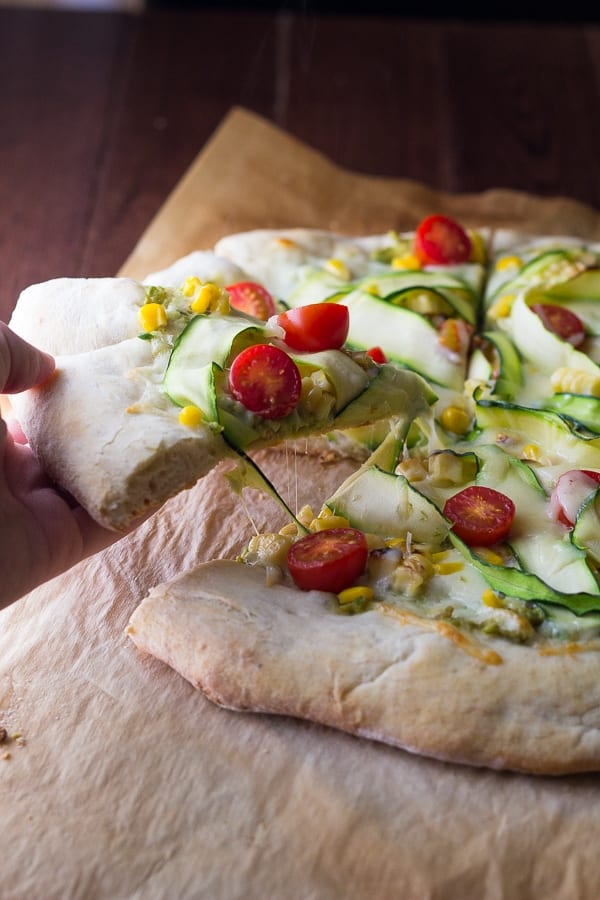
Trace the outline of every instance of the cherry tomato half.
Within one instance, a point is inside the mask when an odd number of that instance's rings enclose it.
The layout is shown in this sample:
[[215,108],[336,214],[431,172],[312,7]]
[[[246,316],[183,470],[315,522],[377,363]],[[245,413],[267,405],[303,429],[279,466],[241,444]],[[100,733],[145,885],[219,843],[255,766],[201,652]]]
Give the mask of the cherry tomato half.
[[279,419],[291,413],[299,402],[302,387],[301,376],[297,366],[290,356],[278,347],[266,344],[261,344],[248,347],[237,355],[233,361],[229,374],[229,384],[232,395],[244,405],[247,409],[268,419]]
[[414,240],[414,252],[421,263],[442,265],[459,264],[465,262],[469,259],[472,247],[471,240],[463,227],[453,219],[442,215],[431,215],[423,220],[416,229]]
[[579,317],[567,308],[552,304],[545,304],[539,303],[531,305],[531,310],[539,316],[543,323],[545,328],[571,344],[576,348],[581,347],[585,340],[586,336],[584,325]]
[[443,513],[452,523],[453,532],[469,546],[489,546],[506,538],[514,521],[515,509],[513,501],[505,495],[491,488],[474,485],[466,488],[449,498],[444,507]]
[[338,349],[342,347],[347,337],[349,328],[349,309],[342,304],[331,302],[324,302],[297,307],[280,314],[277,318],[277,322],[285,330],[285,342],[294,349],[307,352],[318,352],[330,349]]
[[366,351],[367,353],[373,361],[379,364],[384,364],[387,362],[387,358],[382,348],[378,346],[375,346],[370,348]]
[[557,481],[550,498],[551,511],[554,518],[569,528],[573,527],[580,507],[590,494],[594,492],[600,483],[600,473],[590,470],[569,470],[561,475]]
[[229,292],[231,306],[254,317],[265,321],[277,312],[276,305],[273,297],[263,286],[257,283],[248,281],[230,285],[225,289]]
[[320,590],[338,593],[348,587],[364,572],[368,557],[368,547],[364,533],[354,528],[334,528],[310,534],[294,543],[288,552],[287,562],[290,573],[297,586],[303,590]]

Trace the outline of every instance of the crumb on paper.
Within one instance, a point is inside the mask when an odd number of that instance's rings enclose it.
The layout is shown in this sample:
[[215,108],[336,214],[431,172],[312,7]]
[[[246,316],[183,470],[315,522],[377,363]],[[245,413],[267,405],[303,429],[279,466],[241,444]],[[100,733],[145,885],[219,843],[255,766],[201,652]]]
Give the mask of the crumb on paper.
[[[13,743],[20,747],[26,746],[26,741],[21,731],[15,731],[10,734],[5,726],[0,726],[0,744],[4,744]],[[11,754],[7,749],[2,756],[3,759],[11,759]]]
[[11,754],[9,751],[5,751],[2,755],[2,759],[5,760],[10,760],[11,758]]

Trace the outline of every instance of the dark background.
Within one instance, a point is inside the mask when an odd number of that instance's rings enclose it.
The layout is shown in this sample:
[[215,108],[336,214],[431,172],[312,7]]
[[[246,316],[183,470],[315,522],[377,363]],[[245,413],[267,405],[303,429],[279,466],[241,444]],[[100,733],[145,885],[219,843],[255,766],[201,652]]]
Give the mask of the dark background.
[[592,22],[600,20],[600,4],[575,3],[571,4],[560,3],[486,2],[437,2],[433,0],[422,5],[394,0],[253,0],[185,0],[147,0],[148,8],[170,8],[193,9],[274,11],[313,14],[336,14],[389,15],[422,20],[431,18],[452,20],[458,19],[476,21],[503,21]]

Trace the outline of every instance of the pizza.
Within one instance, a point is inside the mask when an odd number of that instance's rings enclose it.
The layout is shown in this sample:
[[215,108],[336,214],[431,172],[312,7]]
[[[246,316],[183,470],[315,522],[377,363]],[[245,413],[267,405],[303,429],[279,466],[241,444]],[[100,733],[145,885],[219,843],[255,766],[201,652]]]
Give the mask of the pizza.
[[56,373],[48,383],[13,397],[12,404],[25,435],[48,474],[103,526],[121,532],[211,471],[221,460],[232,459],[264,487],[269,485],[248,455],[259,449],[291,439],[377,426],[378,421],[406,423],[429,408],[436,395],[419,375],[390,365],[380,365],[363,351],[344,348],[349,318],[346,308],[323,303],[314,308],[310,327],[289,324],[284,311],[263,310],[264,316],[250,315],[231,304],[237,292],[245,290],[244,272],[209,251],[195,258],[196,275],[172,287],[161,283],[145,284],[126,278],[59,278],[26,288],[19,297],[10,324],[15,333],[56,357]]
[[[345,443],[333,427],[326,439],[341,452],[364,448],[353,472],[315,508],[298,509],[281,530],[253,535],[236,559],[209,561],[152,590],[133,613],[127,632],[138,648],[164,661],[217,704],[230,709],[295,716],[417,753],[459,763],[551,775],[600,769],[600,577],[600,368],[600,246],[574,238],[468,228],[445,216],[431,215],[410,233],[352,237],[312,229],[264,230],[227,236],[212,249],[217,257],[242,270],[245,288],[239,305],[270,303],[301,320],[317,305],[345,306],[350,313],[345,348],[420,379],[435,396],[367,435],[361,426],[344,432]],[[198,277],[196,253],[147,278],[150,285]]]

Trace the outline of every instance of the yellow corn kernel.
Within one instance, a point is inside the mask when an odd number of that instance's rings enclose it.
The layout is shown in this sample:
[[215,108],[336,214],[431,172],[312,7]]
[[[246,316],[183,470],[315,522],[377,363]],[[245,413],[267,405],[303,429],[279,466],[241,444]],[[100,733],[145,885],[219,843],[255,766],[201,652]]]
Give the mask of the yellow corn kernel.
[[523,261],[519,256],[515,255],[507,255],[502,257],[496,262],[495,269],[498,271],[503,271],[509,268],[519,268],[523,265]]
[[200,286],[190,306],[191,310],[195,313],[200,314],[205,313],[214,308],[220,297],[221,291],[218,286],[212,283],[205,283]]
[[493,319],[504,318],[510,316],[515,298],[515,294],[506,294],[502,296],[493,304],[488,313],[489,317]]
[[427,476],[427,470],[422,460],[415,457],[407,457],[397,465],[395,472],[404,476],[408,481],[413,482],[423,481]]
[[421,263],[415,254],[407,253],[393,258],[391,264],[394,269],[419,270],[422,268]]
[[370,282],[362,285],[362,290],[374,296],[379,296],[379,288],[376,282]]
[[390,538],[385,541],[386,546],[390,548],[404,550],[406,546],[406,542],[405,538],[396,537],[394,538]]
[[383,549],[386,547],[386,543],[384,539],[380,536],[376,534],[368,532],[365,532],[365,537],[369,553],[376,549]]
[[195,276],[189,276],[184,282],[181,287],[181,292],[187,297],[194,297],[197,291],[198,291],[202,284],[199,278]]
[[600,397],[600,377],[592,373],[567,367],[561,367],[552,374],[550,379],[553,391],[556,393],[563,392],[587,395],[589,396]]
[[305,527],[308,527],[309,525],[315,517],[312,507],[309,505],[304,505],[298,512],[296,517],[301,524]]
[[338,595],[338,601],[342,606],[353,602],[357,600],[361,600],[372,601],[374,596],[373,590],[368,586],[355,586],[341,591]]
[[434,563],[434,569],[437,574],[444,575],[452,574],[460,571],[464,568],[464,564],[460,561],[448,561],[446,562],[442,562]]
[[528,444],[523,447],[521,452],[522,458],[527,459],[533,461],[540,461],[542,455],[540,449],[537,445],[533,444]]
[[319,532],[335,528],[345,528],[349,527],[349,521],[345,517],[332,514],[324,517],[316,517],[310,522],[309,529],[312,532]]
[[335,258],[330,258],[326,264],[326,268],[334,275],[346,281],[351,280],[351,273],[347,265],[342,260]]
[[440,416],[440,422],[443,428],[456,434],[465,434],[470,430],[471,424],[471,417],[465,409],[455,406],[448,406],[442,412]]
[[502,608],[503,604],[501,603],[500,599],[496,593],[492,590],[490,588],[486,588],[483,592],[481,597],[483,604],[489,607],[496,608]]
[[483,264],[486,260],[486,251],[484,239],[480,233],[474,230],[467,229],[467,232],[471,242],[471,250],[469,258],[469,262]]
[[295,536],[298,531],[296,524],[291,522],[284,526],[279,530],[279,534],[285,536]]
[[182,408],[179,414],[178,419],[180,424],[192,428],[197,427],[202,422],[204,417],[202,411],[197,407],[193,405],[187,405]]
[[483,561],[488,563],[491,565],[504,565],[504,560],[502,556],[489,548],[483,547],[477,547],[477,554]]
[[152,332],[157,330],[167,324],[167,316],[166,311],[163,305],[155,302],[143,304],[139,309],[138,316],[141,326],[145,332]]

